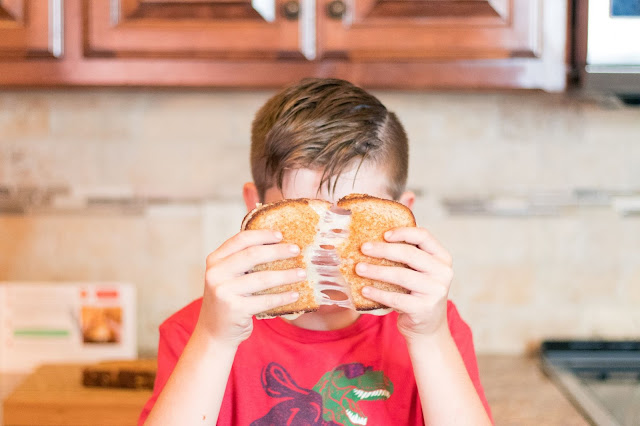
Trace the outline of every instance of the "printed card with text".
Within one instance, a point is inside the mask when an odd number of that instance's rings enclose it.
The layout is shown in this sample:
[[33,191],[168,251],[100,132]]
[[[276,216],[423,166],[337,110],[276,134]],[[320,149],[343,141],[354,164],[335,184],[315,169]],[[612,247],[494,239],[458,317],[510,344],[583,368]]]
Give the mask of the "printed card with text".
[[58,283],[0,282],[0,371],[27,372],[42,363],[77,362],[91,362],[108,359],[132,359],[136,357],[135,290],[132,285],[124,283]]

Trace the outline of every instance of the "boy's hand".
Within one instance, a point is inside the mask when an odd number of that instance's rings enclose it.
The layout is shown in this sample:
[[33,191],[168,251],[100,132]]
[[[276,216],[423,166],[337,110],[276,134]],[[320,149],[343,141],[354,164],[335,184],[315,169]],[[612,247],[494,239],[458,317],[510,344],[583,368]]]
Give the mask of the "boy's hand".
[[409,290],[409,294],[389,292],[370,287],[363,288],[363,296],[402,312],[398,319],[398,328],[408,341],[423,337],[434,336],[448,331],[447,316],[447,298],[453,275],[451,255],[436,241],[426,229],[414,227],[403,227],[394,229],[384,234],[386,242],[364,243],[361,248],[363,253],[371,257],[382,258],[406,264],[410,268],[384,266],[360,263],[356,266],[356,271],[360,276],[399,285]]
[[293,302],[299,297],[295,292],[263,295],[253,295],[253,293],[280,285],[301,281],[305,276],[305,271],[301,269],[247,273],[250,269],[259,264],[292,257],[297,255],[300,249],[297,245],[279,243],[283,236],[278,232],[266,230],[251,230],[240,232],[228,240],[207,257],[203,302],[197,327],[212,338],[237,346],[252,334],[252,316],[263,311]]

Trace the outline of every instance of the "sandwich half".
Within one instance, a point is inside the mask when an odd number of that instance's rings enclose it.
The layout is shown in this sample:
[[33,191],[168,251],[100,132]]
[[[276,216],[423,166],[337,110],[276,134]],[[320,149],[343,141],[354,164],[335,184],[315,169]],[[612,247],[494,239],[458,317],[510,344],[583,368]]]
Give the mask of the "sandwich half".
[[293,317],[303,313],[316,311],[322,305],[336,305],[379,315],[390,311],[387,307],[362,296],[361,289],[367,285],[390,291],[408,293],[406,289],[396,285],[360,277],[354,270],[357,263],[362,262],[379,265],[408,267],[401,263],[370,257],[363,254],[360,248],[364,242],[384,241],[383,233],[393,228],[416,226],[415,219],[409,208],[397,202],[360,194],[351,194],[342,198],[335,204],[315,199],[289,199],[259,206],[247,214],[242,223],[242,230],[270,229],[280,231],[283,236],[283,242],[297,244],[302,250],[297,257],[257,265],[251,272],[266,270],[282,270],[296,268],[306,269],[307,277],[305,281],[279,286],[259,293],[263,294],[296,291],[301,295],[295,302],[258,314],[258,318],[281,316]]

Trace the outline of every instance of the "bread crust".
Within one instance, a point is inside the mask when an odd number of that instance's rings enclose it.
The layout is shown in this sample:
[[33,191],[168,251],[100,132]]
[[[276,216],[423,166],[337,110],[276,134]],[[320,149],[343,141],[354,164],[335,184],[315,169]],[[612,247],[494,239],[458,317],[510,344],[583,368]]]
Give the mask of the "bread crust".
[[[339,270],[347,282],[355,310],[364,312],[388,308],[361,295],[362,287],[369,285],[387,291],[409,293],[402,287],[388,283],[376,281],[361,277],[355,273],[355,266],[359,261],[377,265],[407,267],[404,264],[367,256],[362,253],[360,247],[366,241],[384,241],[384,232],[395,227],[416,226],[415,219],[410,209],[400,203],[363,194],[351,194],[342,198],[336,203],[337,207],[352,211],[349,227],[349,236],[345,243],[335,248],[341,259]],[[251,272],[266,270],[282,270],[296,268],[307,268],[303,255],[306,248],[313,243],[320,218],[318,211],[325,211],[331,208],[331,203],[323,200],[301,198],[283,200],[257,207],[246,215],[242,223],[241,230],[269,229],[278,230],[283,234],[282,242],[296,244],[302,249],[299,256],[256,266]],[[296,283],[287,284],[263,291],[255,294],[271,294],[296,290],[300,295],[298,301],[255,315],[261,318],[317,311],[320,305],[316,299],[313,284],[307,280]]]

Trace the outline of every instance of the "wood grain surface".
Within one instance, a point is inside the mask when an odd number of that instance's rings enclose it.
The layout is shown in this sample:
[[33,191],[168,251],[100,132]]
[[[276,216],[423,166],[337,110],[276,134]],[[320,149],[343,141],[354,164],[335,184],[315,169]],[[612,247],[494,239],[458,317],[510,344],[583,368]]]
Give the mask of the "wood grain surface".
[[100,388],[87,388],[82,385],[82,371],[85,365],[69,364],[43,365],[30,375],[4,400],[3,407],[4,425],[66,425],[70,426],[81,425],[135,425],[141,410],[151,394],[151,390],[135,390]]

